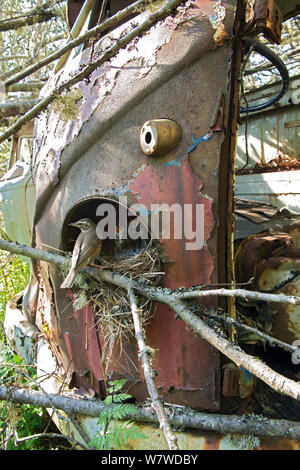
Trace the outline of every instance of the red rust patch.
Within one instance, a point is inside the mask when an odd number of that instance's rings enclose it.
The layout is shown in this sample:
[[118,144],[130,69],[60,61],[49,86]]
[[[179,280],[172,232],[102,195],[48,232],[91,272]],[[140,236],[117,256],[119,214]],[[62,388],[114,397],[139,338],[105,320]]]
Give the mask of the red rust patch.
[[[163,305],[158,305],[156,314],[146,331],[147,339],[151,346],[158,351],[154,361],[154,368],[158,370],[157,387],[163,387],[165,394],[171,386],[176,390],[195,391],[199,392],[193,399],[193,406],[216,410],[218,406],[216,379],[219,362],[218,355],[207,342],[197,337],[187,330],[183,320],[176,320],[169,308]],[[201,194],[202,182],[192,171],[187,158],[180,167],[171,166],[167,167],[150,162],[145,169],[130,186],[132,194],[139,194],[139,203],[143,204],[150,210],[149,205],[166,203],[170,206],[175,203],[179,203],[183,208],[183,204],[204,204],[204,241],[208,240],[214,227],[214,219],[212,211],[212,201]],[[214,270],[214,260],[205,244],[201,250],[193,251],[186,251],[185,246],[187,239],[180,239],[160,240],[165,255],[167,259],[165,285],[173,289],[183,286],[188,287],[197,284],[209,284]],[[206,298],[205,303],[212,301]]]

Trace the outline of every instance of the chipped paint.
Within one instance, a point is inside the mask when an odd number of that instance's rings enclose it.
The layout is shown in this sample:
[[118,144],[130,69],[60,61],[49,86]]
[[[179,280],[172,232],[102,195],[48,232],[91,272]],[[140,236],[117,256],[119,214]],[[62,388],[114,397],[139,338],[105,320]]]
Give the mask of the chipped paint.
[[126,182],[125,185],[120,188],[119,188],[114,191],[117,196],[121,195],[129,191],[129,189],[130,185],[134,183],[135,179],[144,171],[147,165],[145,164],[143,164],[138,170],[133,173],[132,178],[132,179]]
[[60,165],[60,160],[61,148],[57,151],[50,149],[45,159],[41,161],[41,164],[44,165],[45,169],[50,181],[55,185],[58,183],[59,177],[58,177]]
[[[160,371],[157,380],[157,384],[165,394],[169,391],[171,397],[173,388],[175,395],[178,390],[185,390],[185,394],[198,390],[199,396],[191,398],[194,404],[213,400],[216,404],[215,387],[215,374],[214,369],[217,365],[218,359],[213,353],[211,346],[201,340],[190,335],[184,327],[183,322],[175,319],[166,306],[158,305],[156,314],[146,332],[149,343],[155,349],[160,351],[159,356],[154,358],[154,368]],[[212,212],[212,202],[201,195],[202,181],[193,173],[188,160],[184,160],[181,166],[169,166],[167,172],[162,165],[155,166],[149,165],[130,186],[130,192],[139,192],[142,197],[141,201],[144,205],[166,203],[170,206],[175,203],[204,204],[204,241],[208,240],[215,222]],[[160,240],[161,246],[166,258],[172,260],[168,267],[165,279],[165,285],[173,289],[184,286],[209,283],[214,267],[214,261],[206,245],[200,251],[185,251],[184,247],[187,240],[183,239]],[[167,336],[173,338],[174,343],[183,345],[170,355],[171,345],[164,340]],[[204,372],[200,376],[197,371],[199,367],[199,357],[202,357],[201,368]],[[188,354],[187,350],[193,351],[192,357]],[[168,369],[164,366],[168,362]],[[179,394],[177,400],[181,402]]]
[[256,379],[255,376],[246,369],[242,367],[240,367],[239,380],[239,393],[241,398],[245,398],[250,396],[253,392],[255,388],[256,383]]
[[224,39],[228,36],[224,25],[223,22],[225,18],[226,14],[226,7],[222,5],[222,0],[218,0],[215,5],[214,10],[214,14],[209,17],[211,23],[214,29],[216,30],[214,35],[214,39],[216,43],[218,46],[222,46],[224,42]]
[[[93,73],[89,80],[76,85],[81,91],[83,97],[79,103],[79,119],[61,122],[53,106],[37,120],[34,162],[34,179],[37,190],[36,232],[35,243],[38,248],[44,244],[62,249],[72,249],[72,242],[65,229],[70,219],[86,212],[94,218],[100,200],[111,197],[115,203],[118,196],[127,195],[130,205],[137,201],[150,210],[152,204],[188,204],[195,212],[199,204],[204,211],[204,245],[192,251],[184,249],[194,241],[185,236],[182,240],[160,239],[158,243],[161,248],[165,284],[171,288],[218,282],[219,269],[218,256],[223,264],[223,253],[218,253],[218,210],[227,203],[225,199],[219,199],[219,175],[221,146],[224,138],[223,130],[215,133],[213,141],[194,147],[188,158],[183,158],[180,166],[165,167],[165,163],[176,159],[190,148],[192,135],[206,135],[215,114],[217,93],[225,93],[232,48],[216,48],[208,16],[213,13],[214,2],[198,0],[190,9],[179,9],[177,15],[160,22],[141,38],[134,42],[134,48],[124,50]],[[183,321],[175,319],[173,313],[165,305],[157,305],[155,315],[147,327],[147,340],[150,346],[157,350],[155,361],[160,392],[167,401],[213,411],[220,408],[220,383],[219,355],[209,344],[186,329]],[[60,289],[61,275],[57,268],[52,267],[42,272],[43,279],[51,276],[51,286],[41,293],[45,302],[52,302],[55,306],[47,316],[52,342],[58,345],[57,355],[65,370],[69,371],[74,386],[92,390],[101,397],[105,396],[101,358],[105,343],[100,324],[96,329],[92,326],[90,313],[85,311],[74,312],[70,297]],[[158,117],[174,120],[181,128],[181,141],[166,154],[153,159],[145,156],[140,147],[140,133],[143,123]],[[111,372],[130,381],[130,394],[142,402],[148,394],[137,352],[135,339],[131,337],[120,346],[117,342],[112,351]],[[52,78],[52,85],[65,79],[88,59],[89,49],[68,62],[66,69]],[[149,71],[142,60],[144,52],[139,52],[139,42],[147,39],[154,42],[151,52],[159,66],[152,65]],[[229,28],[233,27],[234,7],[226,19]],[[53,151],[48,167],[43,165],[49,150]],[[99,54],[101,44],[101,40],[95,45],[94,53]],[[202,299],[203,304],[211,304],[214,299]],[[37,316],[41,318],[43,305],[39,305]],[[60,166],[55,166],[55,158],[61,162]],[[209,72],[212,68],[217,71],[212,76]],[[86,331],[86,316],[90,327]],[[222,180],[228,176],[224,170]]]
[[177,158],[166,163],[165,164],[166,167],[171,166],[175,166],[180,167],[182,163],[182,160],[191,152],[201,143],[210,140],[213,136],[214,135],[210,132],[198,139],[193,135],[192,134],[192,139],[193,143],[188,149],[186,153],[182,154],[178,157]]
[[[156,63],[157,52],[165,45],[169,43],[176,28],[186,17],[190,5],[188,1],[185,6],[180,8],[176,17],[160,21],[141,37],[135,39],[125,48],[121,50],[107,62],[101,66],[91,74],[88,81],[84,81],[77,84],[75,89],[80,91],[83,98],[77,102],[78,112],[76,119],[70,119],[66,122],[59,119],[60,112],[54,104],[48,113],[42,113],[37,120],[39,128],[48,129],[41,139],[37,139],[35,154],[40,153],[39,162],[46,164],[50,152],[54,152],[56,172],[51,171],[50,180],[57,185],[59,164],[57,163],[65,146],[71,143],[78,135],[83,125],[105,99],[115,86],[116,79],[121,70],[125,70],[127,65],[133,63],[127,67],[136,69],[136,80],[144,78]],[[41,98],[46,96],[60,83],[67,80],[82,68],[90,59],[90,49],[86,49],[82,54],[69,59],[63,70],[51,78],[41,92]],[[96,57],[116,42],[119,37],[132,29],[131,21],[115,29],[106,36],[94,44],[94,56]],[[141,24],[147,17],[149,12],[144,12],[134,19],[134,23]]]
[[[253,288],[259,291],[274,293],[283,293],[287,295],[299,295],[300,289],[299,262],[299,222],[288,227],[282,227],[278,232],[274,229],[270,232],[263,232],[244,239],[237,249],[236,258],[236,263],[237,281],[254,278],[253,284]],[[299,339],[300,335],[300,323],[299,318],[300,308],[296,305],[267,303],[265,310],[260,317],[265,323],[265,327],[271,331],[273,336],[290,344],[295,340]],[[259,313],[259,305],[255,304]]]
[[33,364],[35,360],[36,339],[39,333],[38,328],[27,319],[23,311],[19,307],[18,303],[24,294],[24,290],[9,300],[6,306],[5,313],[4,322],[3,324],[6,336],[16,351],[20,353],[26,364]]
[[[111,194],[115,194],[116,196],[120,196],[128,192],[129,190],[129,186],[133,183],[140,173],[142,173],[145,169],[147,165],[143,164],[132,174],[132,178],[124,183],[123,185],[116,188],[112,186],[102,193],[104,195]],[[138,192],[134,195],[139,198],[139,196]]]
[[187,153],[184,153],[175,159],[169,161],[165,163],[165,167],[171,166],[180,167],[184,158],[187,157]]

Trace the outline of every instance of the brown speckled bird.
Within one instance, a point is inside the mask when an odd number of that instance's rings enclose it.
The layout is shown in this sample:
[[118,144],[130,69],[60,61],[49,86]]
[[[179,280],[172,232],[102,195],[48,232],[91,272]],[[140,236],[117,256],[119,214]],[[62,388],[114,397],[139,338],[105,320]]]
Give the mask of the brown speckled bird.
[[90,218],[83,218],[69,225],[79,228],[81,231],[76,241],[73,251],[70,271],[60,287],[63,288],[71,288],[73,284],[76,274],[83,268],[94,261],[101,249],[102,241],[98,237],[96,231],[96,225]]

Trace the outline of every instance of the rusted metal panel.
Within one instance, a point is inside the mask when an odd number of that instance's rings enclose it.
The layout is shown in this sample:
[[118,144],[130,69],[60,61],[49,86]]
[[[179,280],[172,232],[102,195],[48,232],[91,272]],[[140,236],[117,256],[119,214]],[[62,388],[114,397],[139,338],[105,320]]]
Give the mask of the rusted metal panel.
[[281,37],[282,21],[282,14],[280,9],[279,9],[275,0],[255,0],[252,11],[251,5],[254,2],[248,2],[248,7],[250,11],[249,19],[246,19],[247,23],[251,18],[251,31],[256,34],[263,33],[271,42],[275,43],[280,44]]
[[299,215],[293,214],[289,211],[286,205],[282,211],[277,210],[273,205],[251,199],[235,198],[235,227],[234,236],[235,240],[240,240],[255,234],[258,233],[264,232],[271,229],[280,230],[284,227],[291,225],[299,221]]
[[239,369],[235,364],[231,363],[230,364],[226,364],[223,368],[223,376],[222,391],[222,395],[225,397],[235,397],[239,396]]
[[[147,333],[151,346],[160,352],[154,367],[160,372],[157,381],[158,386],[163,387],[165,392],[169,389],[192,391],[198,390],[198,403],[194,400],[195,406],[200,406],[206,402],[206,407],[215,395],[217,383],[215,372],[218,365],[218,359],[211,346],[190,334],[184,327],[184,322],[176,319],[167,307],[160,306],[155,317],[147,329]],[[180,166],[166,166],[166,161],[158,165],[149,165],[136,179],[130,186],[130,190],[135,194],[139,194],[139,201],[145,205],[167,203],[170,207],[175,203],[196,205],[203,204],[205,225],[204,242],[208,240],[214,225],[214,217],[212,211],[212,201],[201,193],[202,181],[193,173],[187,158],[185,158]],[[185,245],[187,241],[184,237],[180,240],[162,240],[161,243],[165,258],[173,261],[167,265],[166,286],[175,289],[182,286],[187,287],[193,285],[210,283],[212,273],[215,268],[213,258],[206,247],[196,251],[185,251]],[[199,360],[201,360],[201,374],[199,374]],[[171,342],[165,341],[168,337],[172,338]],[[187,393],[183,396],[187,398]]]
[[81,9],[84,3],[84,0],[68,0],[67,5],[67,15],[69,27],[70,29],[72,28]]
[[[239,245],[236,256],[236,264],[237,280],[240,282],[246,282],[253,277],[253,288],[259,291],[274,293],[284,293],[287,295],[299,295],[300,280],[299,247],[299,239],[300,227],[298,222],[282,229],[277,232],[274,230],[270,233],[264,233],[255,235],[247,238]],[[266,328],[272,332],[273,336],[290,344],[299,338],[300,334],[299,310],[299,306],[286,304],[276,304],[268,303],[266,306],[261,308],[257,304],[257,312],[261,312],[260,317]]]
[[[216,103],[222,95],[224,111],[231,104],[227,96],[229,59],[233,53],[228,43],[222,47],[216,45],[215,27],[210,20],[221,2],[200,1],[180,8],[176,16],[159,23],[135,43],[133,47],[128,47],[93,73],[89,81],[78,84],[82,95],[77,119],[62,121],[54,107],[38,118],[35,131],[34,177],[37,193],[37,205],[35,221],[35,242],[37,247],[47,245],[63,249],[67,247],[63,238],[64,228],[72,215],[94,210],[102,196],[116,198],[126,195],[130,203],[142,203],[150,210],[152,204],[191,204],[194,210],[197,203],[204,206],[204,246],[193,251],[185,250],[186,238],[180,239],[160,240],[164,256],[165,284],[171,288],[216,282],[219,278],[219,267],[226,264],[226,252],[218,252],[219,236],[217,231],[219,211],[227,212],[227,199],[219,197],[219,187],[228,177],[228,163],[223,168],[222,177],[219,172],[224,134],[222,130],[215,132],[210,140],[199,143],[192,152],[188,151],[194,140],[206,134],[216,113]],[[219,355],[209,344],[189,332],[181,320],[176,320],[169,308],[159,305],[146,330],[148,345],[157,350],[153,364],[158,373],[157,384],[166,400],[184,404],[196,408],[215,410],[219,408]],[[51,279],[44,301],[51,302],[54,308],[49,318],[49,329],[58,346],[57,355],[64,369],[73,373],[73,385],[89,388],[102,395],[103,372],[107,364],[102,364],[103,337],[99,323],[95,328],[90,310],[75,312],[68,294],[60,289],[61,273],[51,265],[47,271],[38,264],[41,276]],[[175,121],[180,126],[182,135],[179,144],[165,155],[153,158],[145,156],[140,147],[140,133],[144,122],[165,117]],[[129,380],[131,394],[141,400],[148,396],[140,367],[135,339],[131,338],[123,342],[122,347],[114,346],[109,370]],[[89,51],[84,51],[81,55],[69,60],[65,69],[51,79],[44,93],[79,67],[89,56]],[[223,2],[221,16],[216,17],[230,40],[235,14],[235,2]],[[41,293],[37,317],[41,315],[42,299],[45,293]],[[206,304],[213,304],[212,299],[205,299]],[[101,42],[93,48],[96,54]]]

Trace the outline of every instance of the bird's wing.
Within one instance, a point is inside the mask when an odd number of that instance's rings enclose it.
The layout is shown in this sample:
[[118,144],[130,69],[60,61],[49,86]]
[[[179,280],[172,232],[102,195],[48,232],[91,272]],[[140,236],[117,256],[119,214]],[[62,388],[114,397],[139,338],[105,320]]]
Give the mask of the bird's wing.
[[78,264],[78,260],[80,256],[82,250],[82,246],[84,242],[84,239],[82,231],[77,238],[73,251],[72,255],[71,268],[71,269],[75,269],[76,268]]
[[77,262],[76,269],[79,270],[88,264],[88,263],[93,261],[101,247],[101,241],[97,236],[95,232],[92,232],[88,234],[86,233],[80,250],[80,254],[77,260]]

